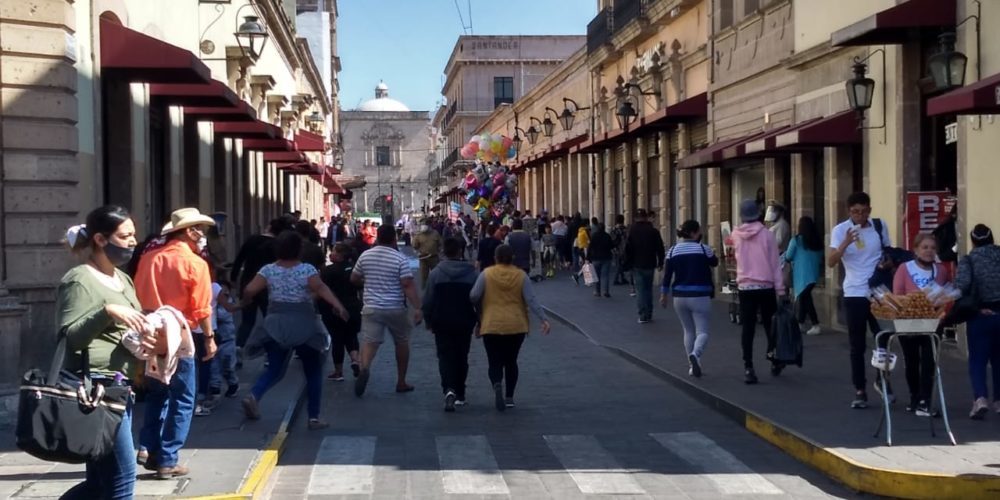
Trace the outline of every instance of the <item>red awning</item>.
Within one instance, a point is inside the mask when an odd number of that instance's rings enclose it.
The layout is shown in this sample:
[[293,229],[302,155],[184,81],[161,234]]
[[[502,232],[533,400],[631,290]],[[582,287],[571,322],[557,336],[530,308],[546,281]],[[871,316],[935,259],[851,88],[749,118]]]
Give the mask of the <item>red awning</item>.
[[150,96],[154,99],[169,105],[192,107],[237,107],[241,101],[234,91],[223,83],[216,80],[213,80],[206,84],[150,84]]
[[748,143],[760,140],[769,141],[773,146],[773,137],[780,131],[786,130],[789,126],[783,126],[777,129],[761,132],[745,138],[723,149],[722,154],[722,160],[728,160],[737,159],[747,155],[746,147]]
[[702,93],[669,106],[644,117],[640,121],[640,126],[637,131],[662,129],[664,127],[671,127],[679,122],[685,121],[696,118],[703,118],[707,116],[708,106],[707,93]]
[[308,162],[304,154],[305,153],[294,151],[265,151],[263,154],[263,158],[265,162],[289,163],[304,163]]
[[996,74],[969,85],[957,89],[929,100],[927,104],[927,116],[952,114],[963,115],[1000,114],[1000,74]]
[[300,129],[295,135],[295,144],[297,149],[301,151],[308,151],[321,152],[325,151],[324,136]]
[[244,139],[243,144],[244,150],[273,151],[295,151],[294,144],[287,140],[278,138],[280,139]]
[[682,169],[715,167],[724,160],[723,155],[723,151],[727,148],[740,143],[744,143],[756,135],[757,134],[733,139],[720,141],[703,149],[691,153],[678,161],[678,168]]
[[100,19],[100,56],[102,71],[119,74],[133,82],[162,83],[204,83],[210,81],[211,71],[197,56],[190,52],[160,40],[125,27],[106,19]]
[[918,35],[921,29],[934,29],[945,28],[954,29],[956,22],[956,0],[910,0],[875,14],[832,33],[831,44],[836,47],[900,44]]
[[283,134],[279,127],[260,121],[254,121],[252,122],[216,122],[214,125],[214,131],[216,135],[223,135],[246,139],[267,139],[280,138]]
[[249,122],[256,121],[257,117],[257,113],[250,105],[242,101],[235,107],[184,107],[185,116],[196,121],[230,122],[245,121]]
[[778,134],[775,138],[774,148],[780,150],[790,150],[811,149],[859,144],[863,141],[857,112],[849,110],[816,120],[808,121],[782,133]]

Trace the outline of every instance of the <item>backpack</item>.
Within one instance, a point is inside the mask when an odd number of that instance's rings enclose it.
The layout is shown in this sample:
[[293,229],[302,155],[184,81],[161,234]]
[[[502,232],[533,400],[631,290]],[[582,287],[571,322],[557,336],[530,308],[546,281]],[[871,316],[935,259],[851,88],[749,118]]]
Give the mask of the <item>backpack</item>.
[[893,279],[898,266],[914,259],[915,255],[913,252],[905,249],[886,245],[883,236],[883,224],[881,219],[875,218],[872,222],[875,229],[879,237],[880,245],[882,252],[882,257],[880,261],[876,266],[872,275],[869,280],[869,286],[873,288],[880,286],[885,286],[891,290],[893,285]]

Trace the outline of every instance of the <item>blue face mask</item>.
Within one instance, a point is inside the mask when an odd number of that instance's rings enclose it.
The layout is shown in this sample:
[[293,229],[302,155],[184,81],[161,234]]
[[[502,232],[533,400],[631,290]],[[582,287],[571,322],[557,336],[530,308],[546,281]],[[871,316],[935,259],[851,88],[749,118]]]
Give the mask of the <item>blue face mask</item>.
[[122,247],[115,244],[109,240],[107,245],[104,248],[104,253],[115,267],[119,267],[128,263],[133,257],[135,249],[131,247]]

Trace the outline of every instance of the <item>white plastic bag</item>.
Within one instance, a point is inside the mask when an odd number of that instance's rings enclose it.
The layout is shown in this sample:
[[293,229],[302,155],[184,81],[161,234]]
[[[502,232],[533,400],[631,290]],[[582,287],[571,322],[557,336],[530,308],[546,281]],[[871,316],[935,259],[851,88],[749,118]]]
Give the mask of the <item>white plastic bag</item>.
[[581,273],[583,274],[584,280],[586,286],[590,286],[598,282],[598,277],[595,269],[592,263],[587,262],[582,268]]

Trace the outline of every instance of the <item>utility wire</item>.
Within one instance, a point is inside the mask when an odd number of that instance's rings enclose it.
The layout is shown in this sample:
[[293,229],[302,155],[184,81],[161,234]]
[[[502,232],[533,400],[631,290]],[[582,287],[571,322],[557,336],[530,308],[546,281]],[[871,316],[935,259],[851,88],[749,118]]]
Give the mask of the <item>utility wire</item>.
[[459,5],[458,0],[454,0],[454,4],[457,12],[459,16],[462,27],[463,33],[467,35],[471,34],[471,8],[470,11],[470,24],[466,25],[463,14]]

